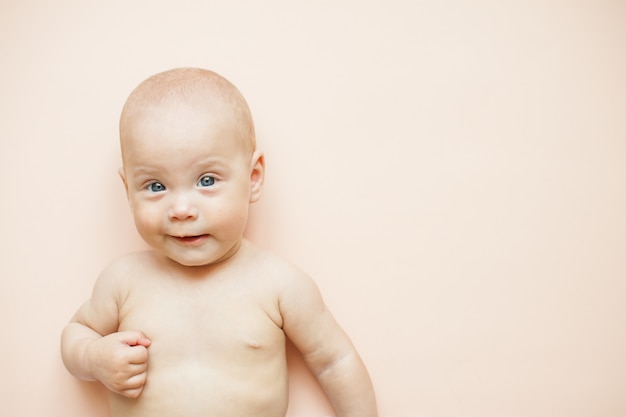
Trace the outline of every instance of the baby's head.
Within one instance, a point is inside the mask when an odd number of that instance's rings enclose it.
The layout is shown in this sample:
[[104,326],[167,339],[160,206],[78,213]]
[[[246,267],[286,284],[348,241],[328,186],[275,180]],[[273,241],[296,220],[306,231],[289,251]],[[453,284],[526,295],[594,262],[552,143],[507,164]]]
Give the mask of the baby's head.
[[187,106],[206,111],[206,116],[210,117],[213,113],[220,112],[224,116],[228,116],[228,121],[237,132],[243,148],[252,154],[256,147],[254,126],[250,110],[244,97],[234,85],[221,76],[209,70],[197,68],[178,68],[156,74],[144,81],[135,88],[127,99],[120,118],[120,139],[123,158],[128,141],[132,138],[134,124],[138,118],[145,117],[151,113],[168,112],[182,106]]
[[158,252],[183,265],[190,266],[206,265],[225,259],[237,251],[247,222],[249,204],[260,197],[264,174],[264,156],[256,149],[253,123],[247,103],[239,91],[227,80],[211,71],[192,68],[180,68],[160,73],[149,78],[138,86],[130,95],[123,109],[120,122],[120,136],[123,164],[120,174],[124,182],[137,229],[144,240]]

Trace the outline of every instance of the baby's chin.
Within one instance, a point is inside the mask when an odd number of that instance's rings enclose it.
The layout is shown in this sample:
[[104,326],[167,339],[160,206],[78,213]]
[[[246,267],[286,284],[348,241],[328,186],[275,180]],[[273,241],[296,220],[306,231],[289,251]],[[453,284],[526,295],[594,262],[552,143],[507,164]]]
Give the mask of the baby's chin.
[[197,267],[206,267],[220,262],[220,259],[192,258],[184,258],[169,256],[165,255],[168,259],[179,266],[184,267],[188,267],[192,268]]
[[237,251],[238,247],[223,254],[215,256],[177,256],[169,254],[161,254],[176,264],[182,267],[194,268],[207,267],[221,263],[231,258]]

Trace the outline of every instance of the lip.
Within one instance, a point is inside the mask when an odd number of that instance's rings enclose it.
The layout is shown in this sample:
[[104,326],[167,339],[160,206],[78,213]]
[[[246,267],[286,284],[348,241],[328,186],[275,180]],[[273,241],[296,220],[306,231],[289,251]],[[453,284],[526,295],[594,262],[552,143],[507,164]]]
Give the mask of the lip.
[[184,246],[199,246],[203,244],[211,236],[207,234],[202,235],[188,236],[171,236],[172,239],[178,243]]

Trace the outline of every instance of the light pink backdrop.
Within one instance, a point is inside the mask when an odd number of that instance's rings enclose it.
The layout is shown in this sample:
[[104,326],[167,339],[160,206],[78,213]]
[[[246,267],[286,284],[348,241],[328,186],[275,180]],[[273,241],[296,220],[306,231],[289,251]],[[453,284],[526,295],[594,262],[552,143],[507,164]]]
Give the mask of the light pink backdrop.
[[[0,174],[2,247],[0,265],[0,416],[104,417],[107,406],[97,385],[77,382],[62,367],[58,347],[61,328],[88,294],[99,271],[116,256],[143,247],[135,233],[118,176],[117,117],[128,92],[150,73],[187,64],[211,68],[229,77],[247,96],[256,119],[260,146],[267,152],[268,176],[264,199],[254,207],[250,238],[292,260],[315,277],[333,311],[352,337],[372,373],[383,417],[625,416],[626,407],[626,3],[618,1],[484,1],[342,0],[322,2],[270,1],[154,1],[5,0],[0,3]],[[321,417],[330,411],[294,354],[291,417]]]

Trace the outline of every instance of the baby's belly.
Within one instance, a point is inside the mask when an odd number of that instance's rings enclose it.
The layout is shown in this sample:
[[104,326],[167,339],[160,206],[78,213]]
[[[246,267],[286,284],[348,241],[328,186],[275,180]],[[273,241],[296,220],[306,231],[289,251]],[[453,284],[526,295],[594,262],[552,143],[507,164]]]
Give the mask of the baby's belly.
[[287,406],[288,387],[286,365],[284,359],[279,358],[261,363],[251,361],[244,357],[242,361],[225,360],[213,362],[190,360],[159,362],[155,359],[154,363],[150,367],[144,391],[138,399],[129,399],[113,394],[111,398],[111,417],[240,417],[284,417]]

